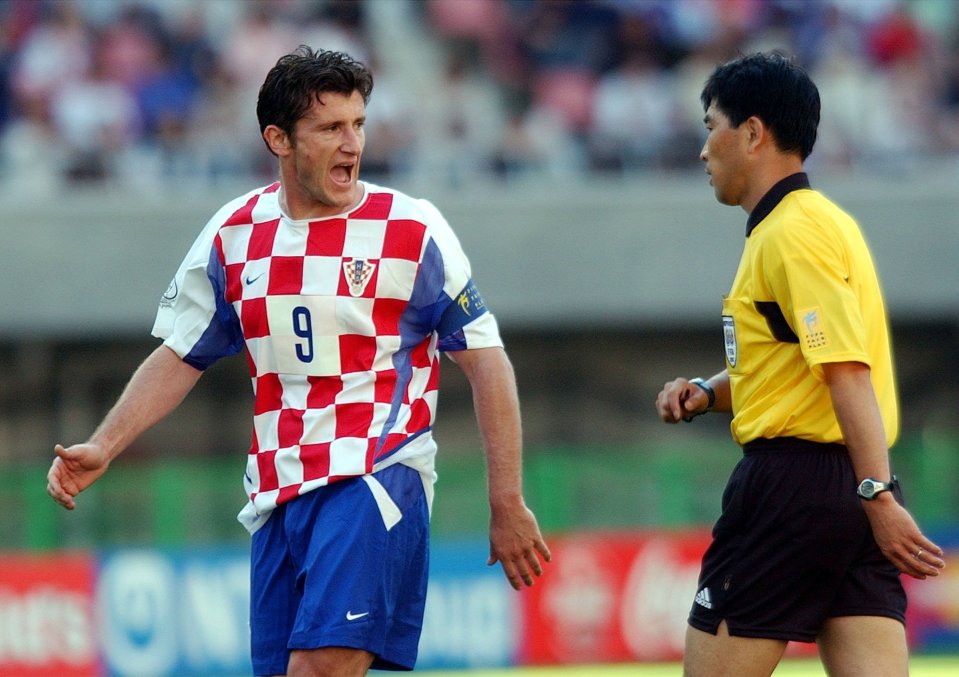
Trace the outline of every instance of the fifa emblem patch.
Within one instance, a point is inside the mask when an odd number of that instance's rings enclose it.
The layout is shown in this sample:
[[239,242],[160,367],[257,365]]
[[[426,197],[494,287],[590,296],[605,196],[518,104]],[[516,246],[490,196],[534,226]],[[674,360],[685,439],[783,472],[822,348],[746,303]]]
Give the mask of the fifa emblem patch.
[[449,307],[444,313],[436,329],[439,337],[447,337],[460,330],[476,318],[486,313],[487,309],[485,303],[473,281],[469,280],[463,290],[452,299]]
[[807,350],[814,350],[820,348],[826,347],[828,344],[823,322],[820,316],[818,307],[801,312],[802,322],[802,340]]
[[737,342],[735,328],[735,324],[733,316],[725,315],[722,316],[725,353],[727,361],[730,367],[735,367],[737,362],[738,354]]
[[485,307],[485,303],[471,279],[467,285],[457,297],[456,302],[462,312],[468,317],[472,318],[474,313],[481,314]]
[[173,307],[178,296],[179,291],[176,279],[175,277],[170,283],[167,289],[162,296],[159,304],[161,308],[171,308]]
[[343,264],[344,275],[349,286],[351,296],[356,297],[362,296],[369,282],[376,267],[376,264],[363,259],[354,259]]

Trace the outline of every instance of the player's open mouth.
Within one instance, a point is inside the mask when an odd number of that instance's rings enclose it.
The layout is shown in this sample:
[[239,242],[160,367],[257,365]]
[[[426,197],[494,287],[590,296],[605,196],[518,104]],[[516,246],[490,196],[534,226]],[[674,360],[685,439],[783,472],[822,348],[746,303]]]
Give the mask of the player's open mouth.
[[335,183],[342,184],[347,184],[351,183],[355,167],[355,163],[342,163],[334,166],[331,171],[331,177]]

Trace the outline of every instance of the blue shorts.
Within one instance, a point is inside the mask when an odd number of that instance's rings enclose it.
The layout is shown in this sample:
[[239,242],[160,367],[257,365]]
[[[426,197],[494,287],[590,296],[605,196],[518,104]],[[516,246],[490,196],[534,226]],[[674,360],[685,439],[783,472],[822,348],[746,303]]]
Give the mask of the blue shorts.
[[374,654],[373,668],[388,670],[411,670],[415,663],[424,614],[428,572],[429,534],[429,511],[420,472],[397,463],[370,476],[340,480],[310,492],[276,508],[265,524],[253,534],[251,558],[251,627],[253,668],[256,675],[286,674],[291,650],[330,647],[348,647],[366,650]]

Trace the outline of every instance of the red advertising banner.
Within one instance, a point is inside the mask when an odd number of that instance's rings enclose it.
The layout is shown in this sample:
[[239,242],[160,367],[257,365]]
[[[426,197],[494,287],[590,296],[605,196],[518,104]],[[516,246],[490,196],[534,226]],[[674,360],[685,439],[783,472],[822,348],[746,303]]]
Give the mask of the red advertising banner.
[[[694,600],[702,555],[711,540],[709,530],[686,530],[619,533],[579,533],[549,539],[553,560],[549,565],[549,573],[522,595],[524,609],[518,660],[520,664],[589,663],[681,660],[689,610]],[[816,654],[815,645],[791,643],[787,652],[791,655]]]
[[550,539],[553,560],[548,573],[523,595],[524,617],[519,663],[526,664],[576,663],[678,660],[681,656],[688,612],[695,594],[701,556],[709,542],[709,531],[698,530],[685,532],[603,533],[581,533]]
[[86,554],[32,555],[0,553],[0,675],[15,675],[19,677],[95,677],[103,674],[100,664],[94,619],[95,560]]

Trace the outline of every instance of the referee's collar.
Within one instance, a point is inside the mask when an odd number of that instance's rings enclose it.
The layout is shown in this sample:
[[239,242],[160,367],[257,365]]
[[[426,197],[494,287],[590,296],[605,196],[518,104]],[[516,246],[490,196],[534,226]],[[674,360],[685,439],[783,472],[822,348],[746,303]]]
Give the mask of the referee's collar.
[[762,197],[748,217],[746,232],[747,238],[759,223],[766,218],[788,193],[801,189],[807,189],[811,187],[806,173],[800,172],[791,175],[779,181]]

